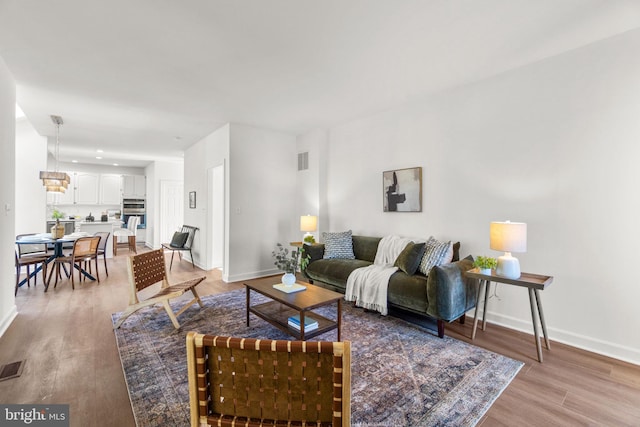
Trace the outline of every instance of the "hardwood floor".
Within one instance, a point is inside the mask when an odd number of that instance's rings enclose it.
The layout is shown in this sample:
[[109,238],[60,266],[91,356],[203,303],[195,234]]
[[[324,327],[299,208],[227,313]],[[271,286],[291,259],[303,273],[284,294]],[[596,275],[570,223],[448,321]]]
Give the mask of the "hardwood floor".
[[[109,278],[100,269],[102,283],[84,282],[73,291],[66,280],[45,294],[39,277],[38,287],[20,288],[16,301],[20,313],[0,340],[0,365],[26,359],[21,377],[0,382],[0,403],[70,403],[71,426],[135,426],[112,328],[111,313],[124,310],[128,302],[126,263],[127,251],[122,251],[117,257],[109,260]],[[553,342],[551,351],[544,350],[544,364],[538,363],[532,336],[489,324],[486,331],[478,331],[474,344],[522,361],[526,363],[514,380],[493,405],[479,424],[483,426],[552,426],[579,425],[640,426],[640,367]],[[193,271],[190,262],[175,262],[168,278],[174,283],[197,274],[206,274],[208,278],[198,289],[203,296],[243,288],[242,283],[228,284],[222,282],[220,272]],[[469,342],[472,322],[468,319],[465,325],[454,323],[447,325],[446,335]],[[157,315],[167,315],[160,308]]]

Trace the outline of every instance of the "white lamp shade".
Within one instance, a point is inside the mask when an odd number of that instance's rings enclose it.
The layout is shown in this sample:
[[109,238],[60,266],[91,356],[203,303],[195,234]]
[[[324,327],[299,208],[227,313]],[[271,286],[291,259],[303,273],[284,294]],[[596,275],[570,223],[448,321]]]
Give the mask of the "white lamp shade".
[[300,230],[303,231],[308,232],[312,232],[317,230],[317,216],[307,215],[300,217]]
[[512,222],[506,221],[504,222],[491,222],[490,227],[490,248],[494,250],[509,252],[526,252],[527,248],[527,223]]

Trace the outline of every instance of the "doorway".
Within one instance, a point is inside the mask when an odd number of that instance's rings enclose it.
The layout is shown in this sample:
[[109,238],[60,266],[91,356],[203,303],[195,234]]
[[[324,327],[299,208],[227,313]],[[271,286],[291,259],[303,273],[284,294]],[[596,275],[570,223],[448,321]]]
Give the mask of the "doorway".
[[209,214],[208,223],[209,235],[207,247],[207,252],[209,255],[209,269],[224,267],[225,229],[225,165],[223,164],[208,169],[209,204],[208,209]]
[[[160,243],[166,243],[171,241],[174,232],[179,230],[182,227],[184,219],[184,202],[183,198],[184,192],[184,185],[182,181],[160,180],[160,199],[159,232]],[[157,247],[160,245],[153,245]]]

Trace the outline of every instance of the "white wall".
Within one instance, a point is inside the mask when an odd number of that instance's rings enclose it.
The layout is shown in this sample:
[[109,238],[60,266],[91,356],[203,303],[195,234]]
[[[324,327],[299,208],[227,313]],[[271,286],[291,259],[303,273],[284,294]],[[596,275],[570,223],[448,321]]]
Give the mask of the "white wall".
[[[461,255],[500,255],[489,249],[489,222],[497,219],[528,222],[528,253],[518,254],[523,271],[553,275],[554,282],[542,295],[550,338],[640,364],[640,321],[636,313],[640,290],[633,277],[640,226],[637,217],[640,207],[637,184],[640,180],[640,119],[640,31],[634,31],[479,82],[442,93],[419,102],[329,130],[327,194],[331,230],[353,229],[358,234],[383,236],[392,233],[462,241]],[[423,211],[419,213],[382,213],[381,173],[386,170],[417,166],[423,167]],[[503,285],[489,304],[489,320],[532,333],[529,304],[526,290]]]
[[297,160],[295,135],[234,124],[227,124],[185,151],[185,198],[190,191],[197,191],[197,209],[185,209],[185,222],[199,226],[195,257],[197,264],[212,257],[203,255],[207,249],[206,239],[209,235],[207,209],[209,203],[207,191],[207,173],[210,168],[225,164],[225,249],[223,275],[224,281],[237,281],[277,273],[270,254],[278,241],[284,244],[299,239],[298,223],[300,215],[296,208],[295,179]]
[[[298,215],[314,215],[318,217],[318,228],[316,232],[312,233],[315,237],[316,241],[320,241],[321,234],[328,224],[328,215],[326,210],[327,204],[322,202],[326,199],[326,195],[322,190],[327,188],[324,182],[326,175],[326,149],[329,139],[328,131],[323,129],[317,129],[297,137],[297,149],[298,153],[308,152],[309,167],[307,170],[297,171],[296,188],[297,201],[296,207]],[[305,232],[300,232],[297,240],[301,240]]]
[[15,281],[14,252],[15,224],[15,125],[15,113],[16,91],[15,84],[3,60],[0,57],[0,145],[2,154],[0,158],[0,181],[4,183],[0,188],[0,239],[0,336],[4,333],[17,314],[14,295]]
[[[207,240],[210,233],[208,222],[207,206],[209,206],[208,183],[208,170],[218,165],[228,163],[229,151],[230,125],[226,124],[187,149],[184,158],[184,219],[185,223],[199,228],[194,241],[193,253],[196,265],[205,269],[213,268],[206,261],[211,259],[211,254],[207,252],[213,245],[207,245]],[[225,236],[228,236],[228,213],[229,176],[228,167],[225,173]],[[229,272],[228,263],[229,257],[228,244],[224,244],[225,249],[223,269],[223,280],[229,281]],[[195,190],[197,203],[195,209],[190,209],[188,203],[188,194],[188,193]]]
[[47,169],[47,138],[40,135],[25,117],[16,120],[15,153],[16,175],[15,210],[16,214],[15,225],[15,234],[21,234],[45,231],[46,215],[46,192],[39,177],[39,172]]

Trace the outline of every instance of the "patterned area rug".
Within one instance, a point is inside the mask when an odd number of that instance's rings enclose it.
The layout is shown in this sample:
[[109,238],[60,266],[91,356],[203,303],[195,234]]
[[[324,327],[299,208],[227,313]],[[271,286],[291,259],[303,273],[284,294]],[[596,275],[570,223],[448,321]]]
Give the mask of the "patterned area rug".
[[[448,337],[441,339],[434,333],[393,317],[385,317],[343,304],[342,339],[352,341],[352,426],[474,426],[521,368],[523,363]],[[245,290],[204,297],[204,310],[195,305],[180,316],[181,328],[175,331],[164,309],[156,307],[144,309],[131,316],[115,333],[137,426],[189,426],[189,404],[185,340],[186,332],[191,330],[211,334],[276,339],[292,339],[261,319],[251,314],[251,327],[245,325]],[[315,338],[329,341],[338,339],[335,330]],[[327,307],[317,312],[335,319],[335,307]],[[252,304],[260,302],[260,296],[252,293]],[[112,317],[114,324],[120,315],[116,312]]]

